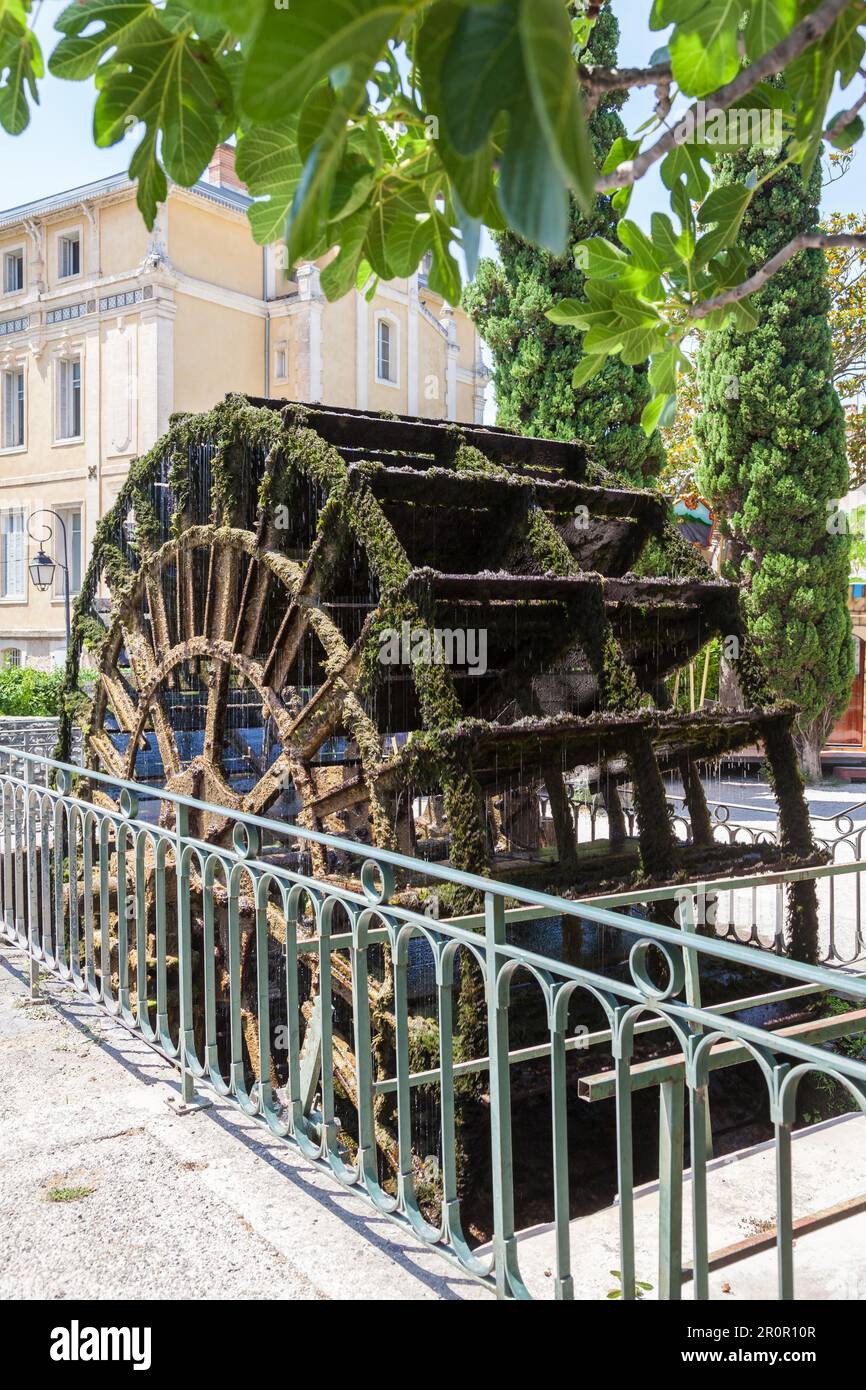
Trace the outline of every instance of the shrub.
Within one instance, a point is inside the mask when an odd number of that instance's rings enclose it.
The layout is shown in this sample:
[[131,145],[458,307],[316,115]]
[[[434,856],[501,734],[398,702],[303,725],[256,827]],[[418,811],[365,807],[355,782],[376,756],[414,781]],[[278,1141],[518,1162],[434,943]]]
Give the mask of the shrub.
[[59,716],[64,673],[61,667],[48,673],[28,667],[0,667],[0,715],[25,716]]

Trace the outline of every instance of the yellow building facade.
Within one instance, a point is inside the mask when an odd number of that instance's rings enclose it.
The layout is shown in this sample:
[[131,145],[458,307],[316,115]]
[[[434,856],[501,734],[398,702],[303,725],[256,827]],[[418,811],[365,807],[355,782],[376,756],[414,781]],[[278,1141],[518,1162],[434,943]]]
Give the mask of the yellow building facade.
[[0,662],[51,667],[65,654],[64,599],[60,569],[51,590],[39,592],[27,570],[46,520],[56,531],[47,550],[62,562],[61,532],[53,518],[32,515],[45,507],[58,512],[65,523],[73,597],[85,569],[96,524],[115,499],[132,461],[160,438],[173,412],[207,410],[229,391],[468,422],[482,421],[488,375],[473,322],[429,291],[423,274],[378,286],[372,301],[356,291],[332,305],[321,294],[320,263],[282,269],[280,246],[256,246],[245,214],[249,201],[234,173],[233,150],[219,149],[205,178],[191,190],[172,186],[152,232],[147,232],[136,207],[134,187],[124,174],[0,213]]

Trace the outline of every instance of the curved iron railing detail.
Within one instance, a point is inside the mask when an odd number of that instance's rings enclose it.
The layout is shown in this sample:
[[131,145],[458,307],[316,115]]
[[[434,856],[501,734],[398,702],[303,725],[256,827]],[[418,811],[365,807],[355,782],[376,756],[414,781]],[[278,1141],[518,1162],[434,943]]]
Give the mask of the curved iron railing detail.
[[[757,998],[707,1007],[701,1005],[698,966],[707,962],[760,972],[786,987],[757,1001],[834,992],[866,1010],[866,980],[843,971],[805,965],[700,930],[700,885],[620,895],[620,910],[508,885],[266,818],[239,814],[162,790],[158,797],[173,806],[173,825],[144,818],[145,788],[87,772],[94,792],[105,782],[118,802],[84,799],[74,781],[81,769],[3,748],[0,913],[4,938],[26,950],[31,961],[89,996],[179,1067],[185,1100],[203,1085],[232,1101],[407,1231],[507,1298],[529,1298],[516,1233],[512,1130],[512,1070],[529,1061],[549,1063],[551,1204],[557,1249],[553,1285],[557,1298],[573,1298],[568,1151],[569,1054],[597,1046],[614,1061],[596,1088],[615,1100],[622,1296],[635,1297],[633,1093],[639,1084],[633,1069],[637,1037],[656,1031],[679,1049],[659,1070],[661,1221],[659,1239],[659,1296],[679,1299],[682,1290],[683,1126],[690,1131],[694,1297],[709,1297],[707,1084],[725,1043],[760,1067],[778,1154],[777,1225],[779,1298],[794,1297],[790,1150],[798,1082],[810,1070],[834,1078],[866,1113],[866,1062],[815,1046],[852,1030],[844,1018],[829,1020],[807,1040],[746,1021],[740,1016]],[[492,1208],[490,1250],[474,1251],[466,1227],[457,1136],[460,1084],[469,1077],[484,1078],[491,1156]],[[574,933],[590,928],[628,946],[623,970],[574,963],[515,940],[524,924],[553,918]],[[337,1115],[336,965],[348,958],[352,992],[351,1027],[357,1086],[357,1139],[349,1148]],[[412,1071],[412,942],[426,943],[432,963],[438,1054],[426,1069]],[[485,1016],[479,1022],[485,1053],[455,1058],[452,1041],[460,971],[470,960],[482,975]],[[370,987],[384,946],[393,965],[393,1072],[376,1075]],[[430,885],[452,884],[476,895],[484,910],[441,921],[405,904],[395,886],[402,878]],[[421,1192],[424,1155],[413,1151],[412,1099],[418,1088],[434,1088],[438,1096],[436,1202]],[[288,840],[321,844],[355,866],[355,880],[337,884],[287,867],[273,851]],[[529,1046],[511,1046],[516,996],[525,985],[540,998],[547,1037]],[[393,1180],[384,1181],[378,1153],[382,1101],[393,1105],[396,1164]],[[227,940],[228,1016],[219,1029],[215,947],[218,915]],[[231,842],[213,846],[190,831],[213,814],[236,821]],[[634,910],[666,898],[677,901],[679,926],[651,921]],[[317,962],[317,994],[306,1014],[299,982],[302,959]],[[603,1026],[574,1031],[574,1005],[590,999]],[[309,1046],[317,1016],[322,1072],[311,1081]],[[833,877],[833,866],[760,879],[773,888],[810,873]],[[279,990],[270,970],[275,920],[281,923]],[[284,1084],[274,1064],[276,1032],[284,1025]],[[201,909],[201,946],[193,953],[192,899]],[[244,969],[255,982],[249,1008],[241,988]],[[838,869],[858,877],[862,864]]]

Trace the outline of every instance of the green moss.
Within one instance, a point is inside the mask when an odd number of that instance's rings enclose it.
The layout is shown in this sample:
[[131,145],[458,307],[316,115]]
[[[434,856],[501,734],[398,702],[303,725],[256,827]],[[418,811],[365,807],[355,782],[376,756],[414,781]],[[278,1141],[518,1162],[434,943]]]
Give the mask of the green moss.
[[581,644],[599,684],[599,702],[601,709],[615,713],[627,713],[640,707],[640,692],[634,673],[627,664],[607,618],[603,580],[599,578],[597,584],[586,586],[582,592],[578,619]]
[[647,539],[638,562],[634,565],[634,573],[640,577],[692,578],[710,580],[716,577],[699,551],[684,538],[678,526],[660,511],[660,525],[658,530]]
[[508,476],[503,469],[486,458],[477,448],[466,443],[460,435],[461,440],[456,449],[454,456],[454,468],[460,472],[493,477],[501,477]]
[[408,1048],[410,1072],[417,1073],[432,1070],[439,1066],[440,1056],[439,1027],[434,1020],[421,1017],[412,1017],[410,1021]]
[[552,574],[563,577],[577,573],[577,569],[570,551],[548,515],[540,508],[536,506],[530,509],[525,539],[534,564],[542,574]]

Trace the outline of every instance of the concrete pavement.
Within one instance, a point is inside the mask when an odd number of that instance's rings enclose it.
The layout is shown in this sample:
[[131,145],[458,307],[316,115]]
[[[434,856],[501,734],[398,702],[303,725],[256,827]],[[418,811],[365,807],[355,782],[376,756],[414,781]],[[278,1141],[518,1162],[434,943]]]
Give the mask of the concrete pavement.
[[0,1046],[3,1050],[0,1101],[0,1299],[130,1298],[190,1299],[194,1298],[432,1300],[489,1297],[488,1292],[415,1243],[363,1201],[223,1099],[202,1112],[177,1116],[166,1102],[179,1091],[177,1073],[149,1047],[68,986],[47,980],[45,1005],[26,1005],[26,955],[4,943],[0,948]]

